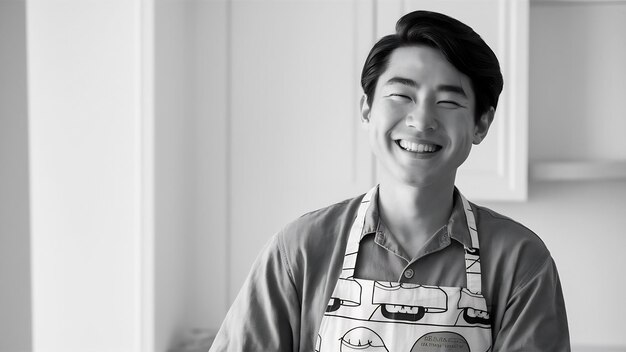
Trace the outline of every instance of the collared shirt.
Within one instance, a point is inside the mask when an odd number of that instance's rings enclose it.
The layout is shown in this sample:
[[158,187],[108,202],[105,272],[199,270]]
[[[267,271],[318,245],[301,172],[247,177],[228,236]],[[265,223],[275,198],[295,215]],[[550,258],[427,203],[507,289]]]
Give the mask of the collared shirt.
[[[349,232],[362,196],[354,198],[307,214],[288,225],[271,239],[257,259],[250,273],[227,315],[210,351],[312,351],[321,320],[340,273]],[[489,209],[472,204],[479,234],[483,292],[492,322],[493,351],[569,351],[569,336],[564,301],[555,263],[543,242],[531,231],[522,225]],[[464,258],[464,244],[472,246],[460,197],[455,190],[453,208],[448,223],[431,236],[414,258],[409,258],[381,220],[378,211],[377,193],[372,196],[372,205],[366,215],[354,276],[362,279],[404,282],[443,286],[466,286]]]

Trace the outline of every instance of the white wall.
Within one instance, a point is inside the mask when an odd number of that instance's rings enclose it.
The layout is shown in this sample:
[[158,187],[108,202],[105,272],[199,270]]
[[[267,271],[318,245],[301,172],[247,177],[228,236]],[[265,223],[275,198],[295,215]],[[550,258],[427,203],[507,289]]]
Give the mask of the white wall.
[[623,332],[625,325],[622,317],[626,316],[626,307],[623,303],[623,294],[626,290],[626,277],[623,272],[626,267],[626,256],[623,252],[626,247],[625,231],[626,227],[626,180],[615,181],[559,182],[537,181],[529,183],[529,200],[524,203],[482,203],[491,208],[517,220],[533,230],[544,240],[555,260],[561,277],[568,315],[572,345],[576,347],[595,346],[597,352],[599,347],[621,347],[622,351],[626,350],[626,336]]
[[230,302],[227,298],[229,274],[225,269],[227,241],[226,217],[227,165],[225,152],[227,141],[224,133],[227,121],[228,88],[225,84],[228,73],[227,67],[228,5],[226,1],[198,0],[156,0],[155,5],[155,136],[155,351],[162,351],[179,346],[191,337],[190,332],[194,329],[204,329],[219,326]]
[[1,0],[0,5],[0,288],[0,351],[20,352],[31,351],[31,319],[30,298],[31,294],[30,275],[30,261],[28,167],[27,102],[26,69],[26,0]]
[[27,2],[27,16],[30,178],[31,194],[31,227],[33,350],[37,352],[77,351],[110,352],[138,351],[141,347],[142,281],[141,271],[142,201],[141,177],[142,173],[141,24],[140,1],[117,0],[101,1],[66,0],[58,1],[35,0]]

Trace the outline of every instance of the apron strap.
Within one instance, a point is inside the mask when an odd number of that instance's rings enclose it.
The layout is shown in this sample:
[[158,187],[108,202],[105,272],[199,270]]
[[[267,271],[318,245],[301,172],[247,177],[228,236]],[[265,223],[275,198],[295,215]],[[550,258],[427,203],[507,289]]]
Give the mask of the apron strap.
[[355,220],[353,221],[348,240],[341,274],[340,273],[340,278],[344,279],[353,278],[359,246],[361,234],[364,226],[365,216],[371,204],[370,201],[373,195],[377,190],[379,186],[376,186],[369,191],[368,191],[362,199]]
[[465,247],[465,256],[467,285],[467,289],[473,293],[480,294],[482,290],[481,277],[480,256],[478,236],[477,228],[474,213],[467,199],[459,192],[462,201],[467,223],[468,230],[471,236],[472,248]]

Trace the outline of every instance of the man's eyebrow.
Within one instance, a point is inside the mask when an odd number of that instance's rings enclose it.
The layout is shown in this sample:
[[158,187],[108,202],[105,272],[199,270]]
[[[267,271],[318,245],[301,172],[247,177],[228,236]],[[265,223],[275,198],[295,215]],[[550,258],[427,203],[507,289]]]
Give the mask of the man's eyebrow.
[[411,79],[396,76],[389,79],[385,84],[385,85],[396,84],[401,84],[416,88],[417,86],[418,88],[418,83],[415,81]]
[[464,90],[461,86],[453,85],[444,85],[446,84],[437,86],[437,90],[439,91],[446,92],[456,93],[463,96],[463,97],[467,98],[467,96]]
[[[464,89],[460,86],[452,84],[443,84],[436,87],[438,91],[454,93],[461,95],[467,99],[467,95]],[[419,87],[419,84],[415,81],[411,79],[402,77],[395,76],[389,79],[385,84],[386,85],[397,84],[401,84],[415,88]]]

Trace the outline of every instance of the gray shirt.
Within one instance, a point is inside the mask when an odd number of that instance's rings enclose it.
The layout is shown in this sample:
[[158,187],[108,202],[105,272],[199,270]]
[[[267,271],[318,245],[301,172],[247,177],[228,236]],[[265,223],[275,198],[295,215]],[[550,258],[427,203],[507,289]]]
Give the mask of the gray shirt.
[[[362,196],[348,200],[307,214],[288,225],[271,239],[257,259],[250,273],[227,315],[210,351],[312,351],[321,320],[340,273],[349,232]],[[483,295],[486,299],[492,326],[493,351],[570,351],[568,327],[561,287],[555,263],[541,239],[524,226],[489,209],[472,204],[479,234]],[[377,194],[373,195],[371,208],[366,215],[354,277],[373,280],[392,281],[442,286],[466,286],[464,245],[472,246],[460,197],[455,190],[453,209],[447,225],[436,232],[414,258],[408,258],[378,216]]]

